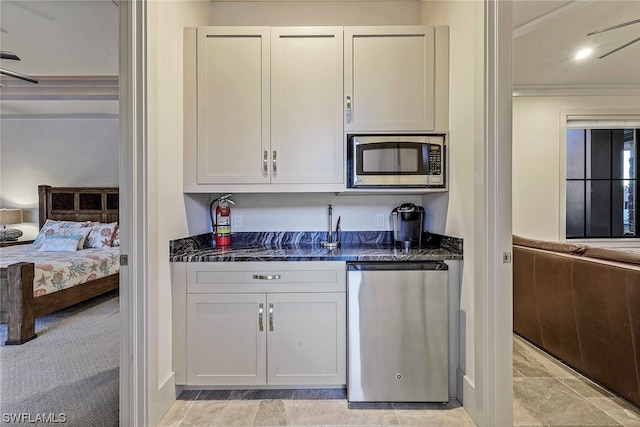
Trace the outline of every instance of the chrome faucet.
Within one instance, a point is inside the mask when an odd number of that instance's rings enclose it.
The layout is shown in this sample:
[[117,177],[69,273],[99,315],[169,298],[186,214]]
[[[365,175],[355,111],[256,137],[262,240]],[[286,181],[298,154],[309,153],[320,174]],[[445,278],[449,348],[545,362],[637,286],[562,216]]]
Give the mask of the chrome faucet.
[[339,216],[336,227],[337,241],[333,242],[333,232],[332,227],[333,223],[332,218],[332,205],[328,205],[328,230],[327,241],[322,242],[322,246],[326,248],[336,248],[340,246],[341,235],[340,220]]

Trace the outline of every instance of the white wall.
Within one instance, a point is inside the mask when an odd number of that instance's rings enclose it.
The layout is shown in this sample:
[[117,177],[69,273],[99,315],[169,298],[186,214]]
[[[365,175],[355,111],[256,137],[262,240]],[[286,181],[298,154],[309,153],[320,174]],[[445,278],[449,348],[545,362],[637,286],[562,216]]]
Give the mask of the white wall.
[[295,2],[291,1],[277,2],[264,1],[252,2],[215,2],[211,2],[211,18],[210,25],[248,25],[267,26],[330,25],[334,26],[345,25],[414,25],[420,23],[420,1],[363,1],[347,2],[323,1]]
[[38,185],[67,186],[118,186],[119,176],[119,127],[117,117],[97,118],[79,118],[75,116],[46,118],[46,115],[27,118],[0,118],[0,206],[13,208],[18,207],[25,209],[24,224],[15,227],[23,230],[25,238],[35,238],[38,231]]
[[[482,2],[466,1],[445,2],[439,1],[423,1],[422,18],[423,23],[435,25],[450,25],[450,100],[449,115],[450,167],[450,190],[447,197],[442,195],[430,195],[424,197],[426,211],[432,209],[442,211],[445,204],[447,213],[444,234],[464,238],[464,264],[460,296],[460,346],[461,350],[460,371],[462,386],[458,391],[459,394],[475,384],[474,359],[474,265],[476,258],[474,252],[475,179],[479,172],[474,163],[478,140],[482,137],[481,126],[483,103],[482,79],[478,80],[478,75],[482,76],[483,29],[482,12]],[[466,408],[472,413],[473,396],[462,396]],[[478,263],[483,259],[479,256]]]
[[563,110],[598,111],[606,110],[613,113],[617,110],[634,109],[640,114],[640,96],[567,96],[565,97],[514,97],[513,102],[513,234],[546,240],[565,240],[561,233],[561,205],[565,201],[561,199],[561,189],[565,183],[560,182],[562,165],[560,160],[562,135],[561,113]]
[[[410,202],[421,206],[421,197],[416,195],[396,196],[345,196],[326,193],[306,194],[239,194],[233,195],[232,199],[236,204],[232,206],[232,216],[234,220],[232,227],[233,232],[262,231],[326,231],[328,227],[328,204],[333,205],[333,230],[339,215],[341,218],[341,229],[345,231],[366,230],[386,231],[392,230],[390,222],[391,210],[402,203]],[[384,227],[377,227],[377,215],[383,215],[385,220]],[[237,216],[242,216],[243,227],[236,226]]]
[[156,425],[160,419],[176,398],[172,365],[171,308],[171,282],[168,241],[188,235],[186,205],[182,190],[183,80],[183,27],[208,25],[210,3],[206,1],[148,1],[147,31],[148,148],[147,158],[148,176],[148,216],[147,229],[149,246],[148,273],[148,343],[149,425]]

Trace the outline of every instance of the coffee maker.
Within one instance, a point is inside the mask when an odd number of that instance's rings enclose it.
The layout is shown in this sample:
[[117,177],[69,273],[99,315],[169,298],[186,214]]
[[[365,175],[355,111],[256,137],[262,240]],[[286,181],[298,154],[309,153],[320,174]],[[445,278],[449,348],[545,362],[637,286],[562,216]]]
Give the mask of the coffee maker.
[[424,218],[424,208],[411,203],[404,203],[392,210],[392,216],[394,239],[395,245],[400,247],[405,250],[412,248],[417,248],[421,247],[422,241],[422,234]]

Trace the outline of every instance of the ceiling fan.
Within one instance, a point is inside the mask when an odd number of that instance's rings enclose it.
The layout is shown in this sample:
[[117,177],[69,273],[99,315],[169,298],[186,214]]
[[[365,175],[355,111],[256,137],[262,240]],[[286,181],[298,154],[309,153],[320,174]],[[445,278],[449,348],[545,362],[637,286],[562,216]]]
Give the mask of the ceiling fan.
[[[5,75],[37,84],[39,80],[33,77],[20,73],[2,68],[0,68],[0,74]],[[12,52],[4,51],[0,51],[0,59],[17,60],[19,61],[20,59],[17,55]]]
[[[640,23],[640,19],[634,20],[612,26],[594,31],[587,34],[589,36],[602,33],[608,31],[616,29],[630,25]],[[637,38],[626,43],[598,57],[598,59],[604,58],[616,52],[637,42],[640,41],[640,37]]]

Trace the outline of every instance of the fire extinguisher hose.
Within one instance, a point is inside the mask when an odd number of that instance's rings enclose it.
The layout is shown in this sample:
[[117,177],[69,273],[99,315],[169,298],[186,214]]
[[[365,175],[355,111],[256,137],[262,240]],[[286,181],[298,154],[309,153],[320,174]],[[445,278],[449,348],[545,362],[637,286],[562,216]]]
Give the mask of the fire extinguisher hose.
[[223,196],[222,196],[213,200],[210,205],[209,210],[210,218],[211,220],[213,233],[215,234],[217,225],[213,211],[213,207],[215,203],[222,200],[226,200],[232,204],[235,203],[232,201],[227,199],[233,194],[228,194]]
[[216,223],[215,218],[213,212],[213,207],[215,203],[220,199],[218,197],[211,202],[209,209],[209,211],[212,227],[213,232],[215,235],[215,231]]

